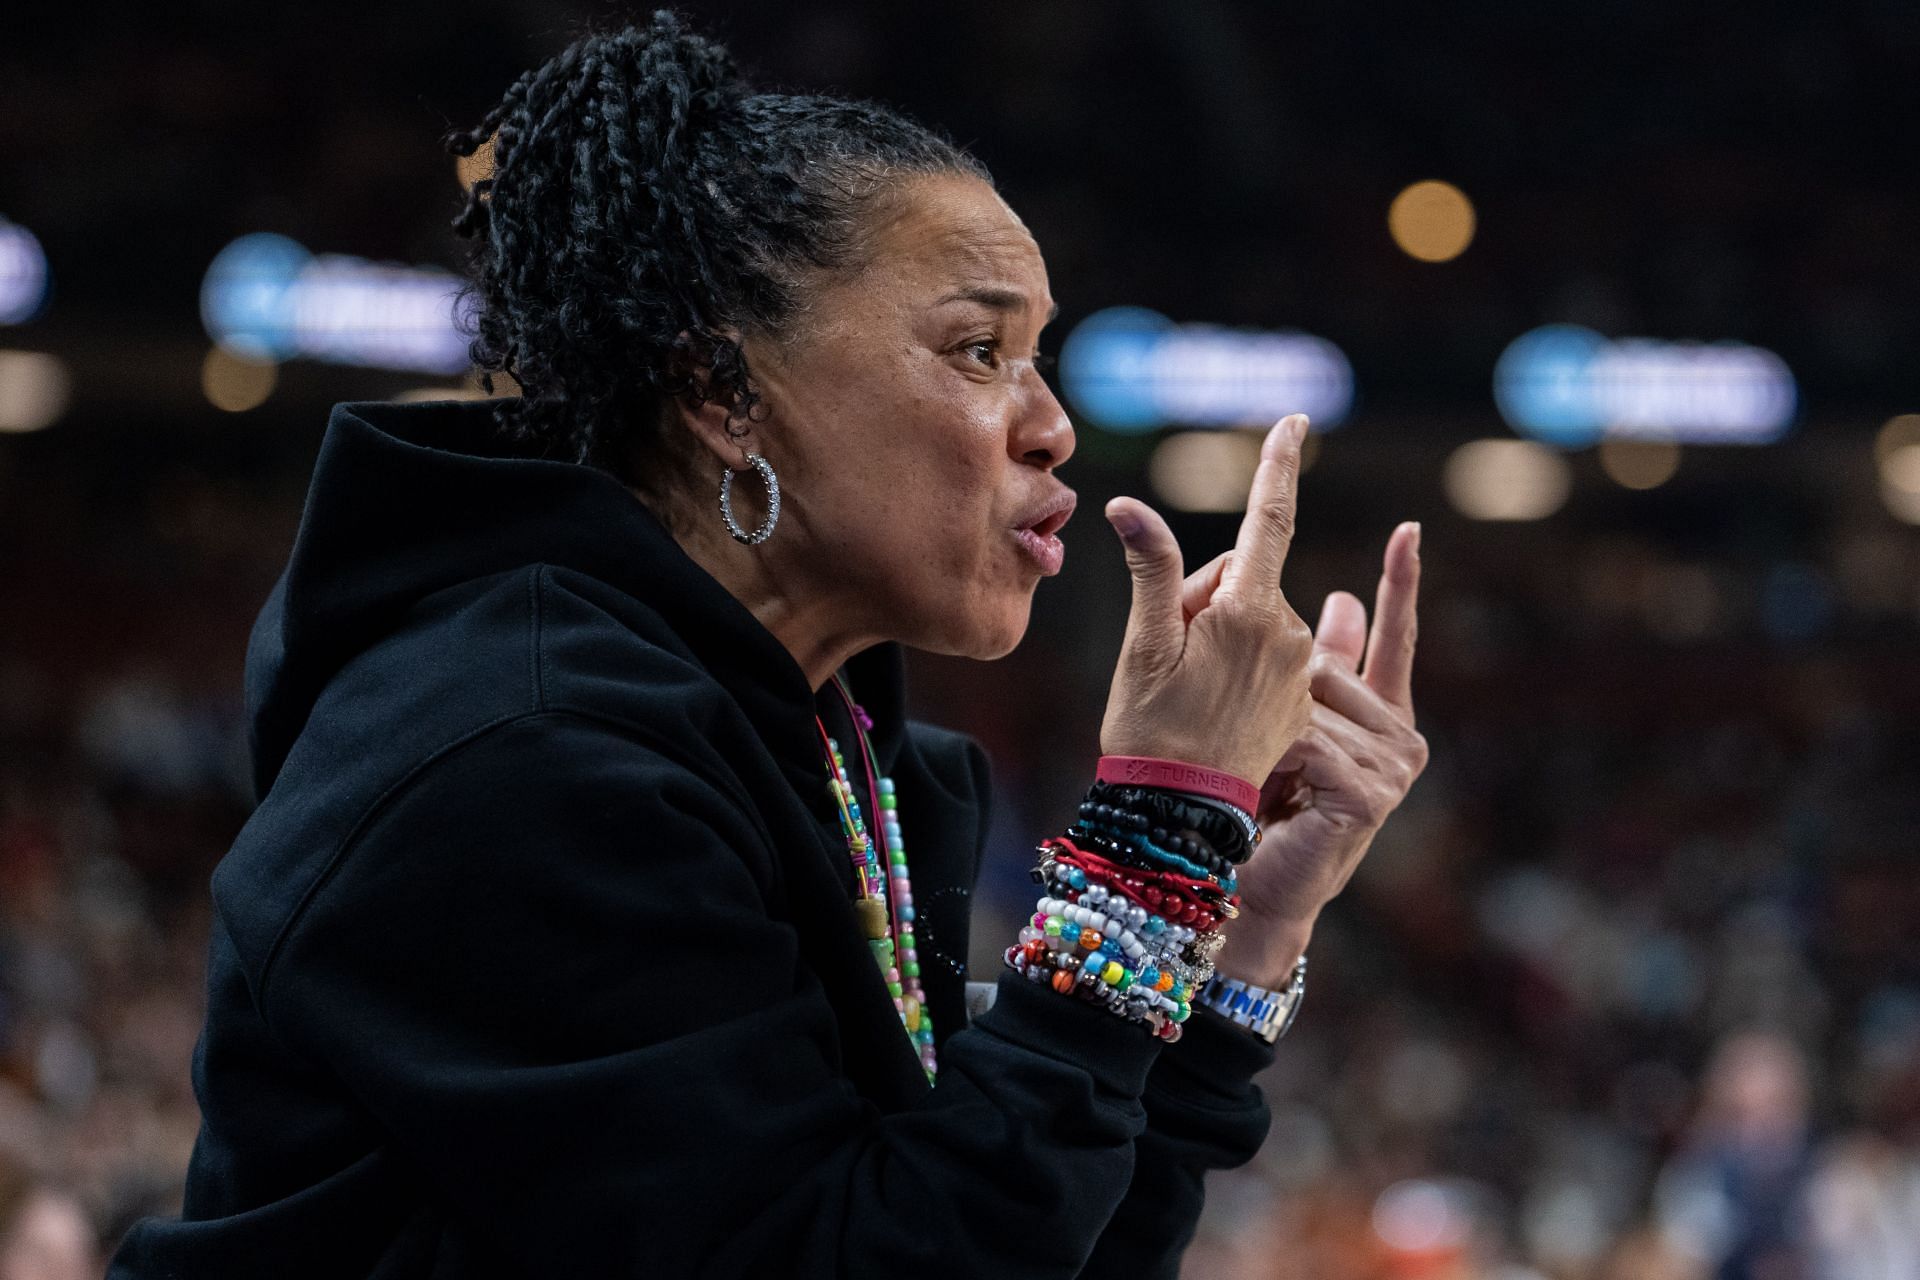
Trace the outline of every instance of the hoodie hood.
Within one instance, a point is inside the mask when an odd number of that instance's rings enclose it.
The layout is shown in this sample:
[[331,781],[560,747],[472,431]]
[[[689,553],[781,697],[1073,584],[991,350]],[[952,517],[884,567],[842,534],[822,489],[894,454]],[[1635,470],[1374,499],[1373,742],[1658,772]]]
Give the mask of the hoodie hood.
[[[246,659],[245,682],[255,796],[264,799],[325,685],[352,657],[397,629],[417,603],[436,592],[476,579],[543,563],[585,573],[648,604],[738,701],[795,780],[813,780],[820,767],[812,715],[840,704],[830,688],[818,699],[792,655],[721,583],[686,554],[659,519],[613,476],[590,467],[535,457],[497,435],[492,405],[484,400],[415,403],[363,402],[335,405],[322,443],[292,553],[253,626]],[[857,655],[841,670],[876,725],[869,735],[883,772],[894,767],[904,720],[904,657],[896,643],[885,643]]]

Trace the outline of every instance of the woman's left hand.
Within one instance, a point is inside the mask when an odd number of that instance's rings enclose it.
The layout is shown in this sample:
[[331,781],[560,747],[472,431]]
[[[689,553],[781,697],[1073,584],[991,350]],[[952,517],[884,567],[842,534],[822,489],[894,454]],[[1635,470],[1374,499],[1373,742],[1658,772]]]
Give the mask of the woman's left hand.
[[[1240,916],[1225,927],[1227,941],[1217,961],[1220,972],[1269,988],[1284,987],[1322,908],[1345,887],[1384,821],[1404,798],[1428,761],[1428,744],[1416,730],[1410,679],[1417,633],[1419,525],[1402,524],[1388,541],[1370,636],[1365,605],[1349,592],[1334,592],[1325,600],[1311,658],[1312,724],[1267,779],[1256,818],[1263,828],[1263,840],[1239,873]],[[1203,599],[1217,573],[1217,561],[1188,580],[1188,603]]]

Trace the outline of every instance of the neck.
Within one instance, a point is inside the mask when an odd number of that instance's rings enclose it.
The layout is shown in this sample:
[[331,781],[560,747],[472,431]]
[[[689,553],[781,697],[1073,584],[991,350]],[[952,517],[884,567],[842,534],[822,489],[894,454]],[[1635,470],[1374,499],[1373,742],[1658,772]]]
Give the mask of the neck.
[[704,520],[683,515],[670,519],[657,504],[634,489],[635,496],[657,513],[682,550],[743,604],[792,656],[813,690],[818,692],[848,659],[886,637],[861,629],[857,602],[836,596],[828,583],[808,575],[810,557],[799,546],[801,532],[790,508],[780,529],[764,543],[752,547],[735,541],[716,515]]

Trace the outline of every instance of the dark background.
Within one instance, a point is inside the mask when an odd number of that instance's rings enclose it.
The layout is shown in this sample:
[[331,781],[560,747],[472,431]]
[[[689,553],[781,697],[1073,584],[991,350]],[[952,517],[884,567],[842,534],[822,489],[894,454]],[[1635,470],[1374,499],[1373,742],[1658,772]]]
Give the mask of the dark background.
[[[1337,342],[1353,360],[1360,400],[1309,469],[1288,594],[1308,619],[1335,586],[1370,596],[1386,534],[1402,518],[1425,524],[1423,643],[1415,690],[1435,761],[1317,937],[1312,997],[1269,1082],[1275,1137],[1250,1169],[1217,1180],[1190,1274],[1331,1277],[1920,1276],[1920,534],[1880,501],[1872,439],[1891,416],[1920,411],[1920,167],[1914,163],[1920,8],[1910,3],[1381,6],[1108,0],[908,4],[686,5],[766,83],[883,99],[973,147],[1042,244],[1063,313],[1048,345],[1101,306],[1144,304],[1179,320],[1304,329]],[[55,293],[39,318],[0,330],[0,347],[54,353],[71,369],[73,404],[49,429],[0,439],[0,1148],[32,1178],[105,1250],[135,1213],[172,1210],[196,1118],[185,1071],[198,1025],[208,872],[247,813],[239,671],[249,621],[286,554],[328,405],[417,387],[422,377],[293,361],[264,406],[228,415],[202,397],[198,285],[210,258],[240,233],[277,230],[316,250],[453,267],[458,187],[439,135],[477,120],[517,74],[580,32],[644,10],[532,2],[431,6],[73,5],[0,27],[0,214],[35,231],[51,259]],[[1567,505],[1538,523],[1474,523],[1450,509],[1439,476],[1452,447],[1509,432],[1492,409],[1491,368],[1508,341],[1549,321],[1664,339],[1736,338],[1779,352],[1799,378],[1803,409],[1789,438],[1766,448],[1688,448],[1671,483],[1630,492],[1580,450]],[[1141,493],[1153,440],[1083,428],[1064,477],[1082,493],[1066,573],[1042,586],[1027,643],[996,665],[915,658],[917,711],[979,734],[996,760],[1000,835],[983,890],[978,977],[1015,926],[1031,842],[1065,822],[1087,772],[1127,603],[1123,567],[1096,509],[1113,492]],[[1476,204],[1478,235],[1456,261],[1422,264],[1397,249],[1384,221],[1394,194],[1424,177],[1457,183]],[[1192,565],[1230,543],[1237,517],[1171,513]],[[0,1194],[0,1253],[33,1225]]]

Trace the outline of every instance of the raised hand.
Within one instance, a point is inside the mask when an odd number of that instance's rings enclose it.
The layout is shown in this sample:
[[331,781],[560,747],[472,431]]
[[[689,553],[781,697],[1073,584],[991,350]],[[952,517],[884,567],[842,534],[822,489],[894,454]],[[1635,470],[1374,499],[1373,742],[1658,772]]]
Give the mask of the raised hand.
[[[1262,841],[1239,875],[1243,916],[1228,929],[1219,970],[1268,987],[1282,982],[1305,947],[1321,908],[1344,888],[1386,818],[1399,804],[1428,762],[1428,744],[1415,728],[1411,675],[1417,632],[1419,525],[1402,524],[1388,541],[1370,635],[1365,606],[1349,592],[1334,592],[1324,603],[1308,666],[1313,703],[1310,724],[1267,779],[1261,798]],[[1199,574],[1187,584],[1194,599],[1204,599],[1207,581]]]
[[1180,547],[1163,519],[1144,504],[1125,496],[1111,500],[1105,512],[1123,541],[1133,585],[1132,607],[1101,730],[1103,754],[1155,756],[1204,765],[1255,781],[1265,778],[1311,724],[1313,709],[1307,666],[1314,638],[1281,591],[1281,576],[1295,526],[1301,443],[1308,427],[1305,415],[1293,415],[1278,422],[1264,440],[1246,511],[1233,551],[1208,565],[1204,599],[1184,577]]

